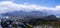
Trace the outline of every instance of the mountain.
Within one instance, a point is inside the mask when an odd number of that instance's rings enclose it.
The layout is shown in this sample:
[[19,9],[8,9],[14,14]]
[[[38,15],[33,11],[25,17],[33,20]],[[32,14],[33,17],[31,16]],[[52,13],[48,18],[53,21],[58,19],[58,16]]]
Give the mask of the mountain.
[[54,15],[50,15],[45,17],[42,19],[49,20],[58,20],[58,18]]
[[54,15],[48,15],[46,11],[42,12],[44,11],[33,11],[29,12],[21,11],[13,11],[15,12],[10,12],[2,14],[4,16],[9,16],[13,18],[16,18],[14,17],[21,19],[19,18],[24,19],[28,19],[26,20],[31,19],[38,19],[38,18],[46,20],[57,20],[56,16]]
[[10,12],[2,14],[4,16],[19,16],[25,18],[38,18],[39,16],[39,18],[44,16],[48,16],[46,15],[47,13],[46,12],[38,11],[33,11],[29,12],[21,11],[13,11],[15,12]]

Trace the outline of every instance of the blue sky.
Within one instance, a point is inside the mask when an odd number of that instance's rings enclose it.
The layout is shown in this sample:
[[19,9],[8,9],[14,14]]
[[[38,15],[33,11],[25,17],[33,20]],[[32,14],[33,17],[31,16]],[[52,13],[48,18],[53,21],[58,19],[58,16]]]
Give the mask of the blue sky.
[[3,13],[15,11],[21,11],[21,10],[29,12],[32,11],[46,11],[54,14],[59,13],[60,13],[60,0],[0,0],[0,14]]
[[[21,4],[25,3],[34,4],[35,4],[43,6],[52,7],[56,7],[54,6],[60,5],[60,0],[10,0],[13,1],[16,3]],[[0,0],[1,1],[11,1],[9,0]]]
[[43,6],[51,7],[55,7],[56,5],[60,5],[60,0],[17,0],[13,2],[18,3],[26,3],[35,4]]

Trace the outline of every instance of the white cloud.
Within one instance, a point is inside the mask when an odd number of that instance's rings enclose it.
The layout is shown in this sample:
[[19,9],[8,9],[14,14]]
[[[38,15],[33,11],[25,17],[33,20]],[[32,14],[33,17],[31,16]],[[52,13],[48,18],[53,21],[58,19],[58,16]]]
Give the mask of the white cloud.
[[0,2],[0,13],[4,13],[9,12],[22,10],[25,11],[44,11],[42,10],[50,11],[48,10],[52,11],[55,11],[60,9],[60,6],[56,6],[55,8],[51,8],[38,5],[25,3],[23,4],[17,4],[12,2],[14,1],[2,1],[4,2]]
[[15,1],[13,0],[2,0],[5,1]]

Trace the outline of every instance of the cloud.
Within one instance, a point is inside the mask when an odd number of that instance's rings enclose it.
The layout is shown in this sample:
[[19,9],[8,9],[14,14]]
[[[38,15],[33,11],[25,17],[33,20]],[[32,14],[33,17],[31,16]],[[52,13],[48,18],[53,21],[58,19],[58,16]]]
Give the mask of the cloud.
[[0,2],[0,13],[3,13],[15,11],[22,11],[20,10],[24,11],[28,11],[26,12],[33,11],[42,11],[44,10],[49,11],[54,11],[58,10],[56,11],[60,10],[60,6],[56,6],[55,8],[51,8],[42,6],[39,5],[26,3],[22,4],[17,4],[12,1],[4,1]]
[[12,0],[2,0],[5,1],[14,1]]
[[2,0],[5,1],[15,1],[13,0]]

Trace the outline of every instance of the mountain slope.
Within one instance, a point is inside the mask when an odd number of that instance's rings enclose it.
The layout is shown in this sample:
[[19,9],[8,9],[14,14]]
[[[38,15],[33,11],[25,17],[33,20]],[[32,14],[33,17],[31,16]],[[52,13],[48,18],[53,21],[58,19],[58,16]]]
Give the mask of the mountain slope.
[[25,15],[30,15],[37,16],[38,15],[39,16],[47,14],[40,11],[33,11],[29,12],[21,11],[13,11],[15,12],[10,12],[2,14],[3,16],[7,16],[18,15],[16,16],[20,15],[18,16]]
[[40,18],[44,16],[48,16],[46,15],[47,13],[45,11],[45,13],[41,11],[33,11],[29,12],[21,11],[13,11],[15,12],[10,12],[2,14],[4,16],[8,16],[12,17],[15,16],[19,18],[19,17],[23,17],[25,19],[29,19],[36,18]]
[[36,19],[41,18],[45,20],[57,20],[56,16],[52,15],[48,15],[47,12],[39,11],[33,11],[29,12],[21,11],[13,11],[15,12],[11,12],[2,14],[4,16],[9,16],[13,18],[14,17],[26,19]]

